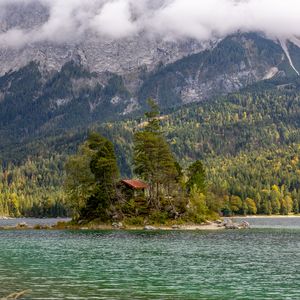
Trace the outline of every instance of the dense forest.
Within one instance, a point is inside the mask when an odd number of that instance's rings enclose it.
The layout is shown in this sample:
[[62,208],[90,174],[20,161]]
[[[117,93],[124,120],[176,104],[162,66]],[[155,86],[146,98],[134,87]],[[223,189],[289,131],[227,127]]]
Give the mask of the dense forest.
[[61,188],[64,179],[64,159],[59,155],[48,158],[38,158],[34,160],[29,159],[21,166],[17,167],[11,164],[8,165],[4,168],[0,169],[0,215],[16,217],[24,216],[29,217],[59,217],[66,216],[68,213],[64,194]]
[[[203,162],[207,174],[208,195],[212,195],[220,205],[219,210],[224,214],[262,214],[299,212],[300,192],[300,182],[299,178],[300,168],[300,92],[297,80],[285,84],[279,78],[277,82],[267,82],[237,93],[215,98],[205,102],[163,112],[160,118],[163,133],[173,152],[177,161],[185,168],[192,162],[199,159]],[[88,130],[97,131],[113,142],[122,177],[131,177],[133,169],[133,142],[135,132],[145,126],[145,120],[142,116],[122,121],[107,123],[96,123],[89,127],[67,132],[62,132],[58,135],[20,145],[14,150],[20,153],[28,153],[29,159],[16,163],[4,162],[1,174],[1,195],[0,214],[21,215],[42,215],[44,207],[43,202],[47,202],[46,209],[50,215],[65,214],[64,197],[62,190],[65,174],[64,165],[68,155],[75,153],[78,146],[86,139]]]

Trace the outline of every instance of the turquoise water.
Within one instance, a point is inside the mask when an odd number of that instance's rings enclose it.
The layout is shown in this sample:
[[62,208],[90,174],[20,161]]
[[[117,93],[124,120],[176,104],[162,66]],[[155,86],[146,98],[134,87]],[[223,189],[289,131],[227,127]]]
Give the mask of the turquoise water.
[[0,298],[16,291],[31,289],[31,293],[23,299],[172,299],[300,299],[300,218],[294,228],[256,228],[248,230],[208,232],[201,231],[191,232],[158,232],[90,231],[0,231]]

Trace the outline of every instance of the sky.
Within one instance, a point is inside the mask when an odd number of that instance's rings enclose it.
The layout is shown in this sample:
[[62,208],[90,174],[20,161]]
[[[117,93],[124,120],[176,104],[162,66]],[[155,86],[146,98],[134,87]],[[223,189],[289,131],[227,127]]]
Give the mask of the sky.
[[[186,39],[190,38],[205,41],[215,38],[220,38],[238,31],[244,32],[259,31],[272,38],[287,39],[300,35],[300,0],[0,0],[0,28],[4,28],[0,34],[0,45],[11,47],[20,47],[26,44],[45,41],[62,43],[77,39],[83,39],[87,32],[92,32],[103,38],[120,39],[140,34],[145,34],[168,40]],[[49,18],[42,24],[32,29],[25,29],[20,26],[7,29],[1,26],[4,22],[5,18],[9,18],[7,7],[14,3],[18,3],[25,7],[35,2],[42,3],[49,11]]]

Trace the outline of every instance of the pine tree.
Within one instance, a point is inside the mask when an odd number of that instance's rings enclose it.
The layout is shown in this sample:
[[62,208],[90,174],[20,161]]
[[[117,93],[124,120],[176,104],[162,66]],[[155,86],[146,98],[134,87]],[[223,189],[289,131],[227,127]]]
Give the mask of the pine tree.
[[150,191],[150,200],[155,208],[159,209],[160,207],[159,197],[163,195],[164,192],[169,193],[171,184],[175,182],[178,175],[178,169],[176,166],[176,161],[162,133],[159,121],[159,112],[157,104],[153,100],[149,100],[148,103],[151,109],[150,111],[146,113],[147,123],[143,131],[140,131],[135,134],[134,157],[134,169],[135,173],[149,183]]
[[193,164],[189,166],[188,171],[188,178],[189,178],[186,184],[188,194],[195,186],[198,191],[199,192],[205,194],[206,190],[205,175],[205,171],[203,167],[203,165],[201,161],[198,160],[193,163]]
[[66,189],[68,196],[69,202],[75,211],[77,217],[90,220],[93,219],[98,218],[102,220],[110,219],[109,212],[110,205],[114,202],[116,189],[115,187],[119,172],[114,151],[114,147],[110,141],[96,133],[91,133],[85,143],[81,146],[77,155],[70,157],[70,158],[66,165],[67,174],[66,185]]

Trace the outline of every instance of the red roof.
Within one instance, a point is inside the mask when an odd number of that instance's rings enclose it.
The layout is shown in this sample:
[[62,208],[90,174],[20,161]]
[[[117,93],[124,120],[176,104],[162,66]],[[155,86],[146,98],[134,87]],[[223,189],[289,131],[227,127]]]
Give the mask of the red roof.
[[145,183],[139,180],[122,180],[121,182],[130,187],[130,188],[137,189],[148,189],[148,185]]

